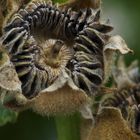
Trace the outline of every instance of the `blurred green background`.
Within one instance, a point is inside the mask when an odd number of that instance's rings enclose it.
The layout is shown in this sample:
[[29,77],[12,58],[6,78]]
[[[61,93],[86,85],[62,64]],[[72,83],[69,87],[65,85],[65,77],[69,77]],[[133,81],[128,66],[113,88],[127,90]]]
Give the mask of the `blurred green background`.
[[[78,138],[74,136],[79,133],[78,130],[79,129],[77,125],[78,121],[78,119],[77,114],[75,118],[75,116],[71,116],[67,118],[59,117],[55,118],[49,117],[42,117],[30,111],[27,111],[20,113],[16,122],[17,123],[9,123],[5,125],[0,127],[0,139],[3,140],[58,140],[57,137],[59,137],[59,140],[74,140],[78,140]],[[135,59],[140,59],[140,0],[133,0],[135,1],[129,0],[103,0],[102,6],[103,10],[103,19],[109,18],[112,24],[115,28],[114,32],[111,33],[114,34],[118,34],[122,36],[125,40],[130,48],[134,50],[134,55],[128,54],[126,58],[127,63]],[[67,139],[65,137],[65,135],[70,135],[62,132],[64,131],[62,130],[66,130],[67,128],[71,136],[71,138]],[[71,126],[70,128],[66,126]],[[58,134],[59,132],[59,136],[57,136]],[[58,125],[63,125],[61,126]]]
[[140,59],[140,22],[140,0],[134,0],[136,1],[128,0],[103,0],[102,6],[103,8],[103,12],[105,16],[106,17],[110,19],[112,24],[113,24],[114,28],[114,34],[118,34],[120,35],[124,38],[128,45],[128,47],[134,50],[134,55],[126,55],[126,59],[127,63],[131,63],[129,62],[135,59]]

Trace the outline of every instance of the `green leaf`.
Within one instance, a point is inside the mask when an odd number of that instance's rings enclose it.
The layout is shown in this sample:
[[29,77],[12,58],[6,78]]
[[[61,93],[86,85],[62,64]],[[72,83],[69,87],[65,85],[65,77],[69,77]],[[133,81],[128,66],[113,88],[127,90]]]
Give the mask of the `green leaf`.
[[17,119],[18,113],[5,108],[0,104],[0,126],[2,126],[8,123],[8,122],[12,122],[13,124]]

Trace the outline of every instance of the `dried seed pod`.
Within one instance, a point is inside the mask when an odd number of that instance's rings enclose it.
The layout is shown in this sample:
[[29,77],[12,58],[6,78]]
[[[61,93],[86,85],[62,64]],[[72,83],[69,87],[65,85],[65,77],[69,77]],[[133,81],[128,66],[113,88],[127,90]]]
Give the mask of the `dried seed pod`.
[[62,41],[58,41],[49,40],[45,43],[48,45],[44,49],[36,45],[32,37],[31,39],[27,41],[24,45],[24,49],[15,55],[12,56],[11,59],[15,67],[20,80],[22,82],[22,86],[23,94],[24,95],[28,98],[32,98],[36,96],[40,91],[46,88],[54,82],[54,81],[59,75],[65,67],[72,55],[71,51],[64,45]]
[[[121,58],[120,60],[122,61],[119,61],[118,68],[117,67],[114,76],[115,81],[117,81],[117,85],[118,89],[113,92],[112,94],[105,96],[102,100],[101,105],[101,109],[103,106],[110,107],[115,107],[120,109],[123,116],[126,121],[128,122],[129,126],[132,130],[134,132],[138,134],[140,133],[140,129],[139,124],[140,123],[139,118],[139,113],[140,95],[140,85],[138,81],[140,81],[134,76],[138,76],[139,75],[138,68],[136,71],[137,65],[137,63],[132,63],[132,65],[127,68],[126,68],[124,63]],[[124,83],[124,85],[120,85],[120,83],[119,81],[121,81],[121,83]]]
[[[52,110],[52,115],[60,111],[57,108],[55,112],[55,107],[48,107],[49,103],[44,102],[46,98],[43,97],[48,96],[48,90],[45,94],[40,91],[46,88],[48,89],[53,83],[54,85],[57,78],[58,78],[63,70],[68,72],[73,80],[77,87],[79,87],[78,92],[73,90],[72,86],[69,89],[70,93],[75,92],[81,93],[82,88],[82,95],[79,99],[75,104],[72,98],[76,96],[70,95],[71,98],[70,103],[74,103],[71,110],[76,110],[80,108],[87,103],[87,99],[85,93],[94,95],[99,86],[101,85],[104,78],[104,69],[103,52],[103,48],[107,41],[109,37],[107,34],[109,32],[113,29],[110,25],[100,23],[100,10],[96,11],[89,9],[83,11],[75,12],[69,10],[63,11],[51,5],[42,2],[38,3],[35,2],[30,4],[24,9],[19,10],[18,14],[15,14],[9,23],[5,26],[4,31],[2,38],[2,44],[8,51],[12,61],[15,67],[22,84],[23,95],[24,95],[29,99],[27,105],[34,109],[42,114],[49,114]],[[60,39],[64,41],[64,46],[58,41],[55,42],[57,43],[49,48],[47,44],[47,50],[44,49],[46,41],[49,38]],[[67,108],[68,104],[63,105],[70,102],[62,102],[65,104],[58,103],[63,108],[61,112]],[[70,62],[71,56],[71,48],[73,52],[73,58]],[[65,91],[66,85],[64,84],[62,89]],[[47,58],[44,53],[46,50]],[[58,87],[57,91],[61,90]],[[66,43],[67,47],[64,47]],[[53,106],[54,102],[53,101],[52,106]],[[70,44],[70,48],[68,44]]]
[[[26,97],[27,103],[25,104],[19,104],[22,102],[18,101],[20,102],[15,101],[15,99],[6,102],[5,105],[6,106],[17,111],[18,111],[30,108],[34,110],[36,112],[42,115],[55,115],[60,113],[67,114],[75,112],[80,110],[83,114],[85,117],[85,113],[86,111],[86,116],[90,117],[92,120],[92,116],[88,106],[89,106],[90,102],[90,98],[85,94],[85,92],[75,86],[72,80],[70,80],[71,78],[67,76],[62,79],[63,78],[63,74],[62,74],[65,69],[67,62],[71,58],[72,54],[69,48],[64,45],[62,41],[60,41],[48,40],[46,43],[46,47],[42,48],[34,44],[33,45],[34,41],[31,37],[24,45],[24,49],[15,55],[12,56],[11,59],[15,67],[20,80],[22,83],[22,94]],[[32,68],[29,67],[34,67]],[[38,77],[36,78],[33,77]]]
[[140,103],[138,102],[139,98],[137,98],[137,97],[140,90],[140,86],[138,85],[136,86],[125,89],[119,90],[113,90],[115,91],[111,94],[104,97],[101,102],[101,106],[104,107],[104,106],[107,107],[115,107],[120,109],[124,118],[127,119],[129,114],[128,109],[129,106],[132,106]]
[[138,106],[139,102],[137,101],[138,99],[136,95],[140,92],[137,92],[133,89],[129,89],[131,90],[131,94],[130,91],[127,91],[127,93],[125,89],[125,91],[126,92],[122,91],[120,93],[114,94],[107,97],[103,100],[101,104],[102,105],[101,109],[104,105],[104,107],[115,107],[121,110],[122,115],[123,117],[127,122],[134,133],[139,134],[140,134],[140,130],[139,129],[140,127],[139,122],[140,124],[139,115],[139,110]]
[[[111,26],[105,24],[101,24],[99,20],[100,18],[100,11],[94,11],[90,9],[83,11],[75,12],[65,11],[63,12],[56,8],[51,5],[41,2],[43,3],[32,3],[28,5],[25,9],[19,11],[11,21],[12,22],[8,23],[4,29],[4,34],[2,38],[2,42],[5,47],[9,52],[10,55],[15,55],[15,58],[22,54],[25,48],[26,41],[31,33],[37,40],[41,35],[41,39],[47,36],[43,33],[47,33],[50,37],[56,37],[63,40],[67,43],[69,42],[76,43],[74,49],[75,53],[74,60],[76,59],[78,65],[79,65],[76,71],[70,68],[71,73],[77,73],[72,75],[75,79],[75,83],[81,88],[82,88],[87,92],[91,94],[93,89],[97,87],[102,84],[104,72],[103,66],[104,68],[103,55],[103,47],[105,44],[108,37],[105,33],[106,33],[112,30]],[[28,67],[32,62],[30,57],[29,60],[21,65],[28,66],[24,67],[27,71],[24,75],[28,73],[32,68]],[[16,62],[13,61],[16,67],[22,63],[20,62]],[[73,62],[72,63],[73,67],[77,67]],[[82,83],[77,83],[81,81],[82,78]],[[27,91],[27,94],[30,89],[30,87]],[[80,70],[80,73],[76,72]],[[17,61],[19,60],[18,58],[17,57]],[[26,61],[24,60],[20,60],[21,61]],[[90,75],[92,78],[91,80]],[[91,63],[94,62],[94,64]]]

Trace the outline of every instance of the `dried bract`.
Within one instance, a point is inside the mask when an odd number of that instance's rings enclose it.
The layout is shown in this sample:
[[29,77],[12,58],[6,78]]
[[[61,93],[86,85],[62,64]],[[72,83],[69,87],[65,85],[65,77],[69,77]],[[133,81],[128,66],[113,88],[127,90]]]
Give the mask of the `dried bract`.
[[127,47],[127,45],[122,37],[118,35],[114,36],[112,36],[107,43],[104,48],[104,59],[105,63],[104,61],[105,65],[105,82],[107,81],[111,73],[116,57],[114,56],[119,52],[120,54],[124,54],[123,55],[128,53],[132,53],[133,51]]
[[123,140],[125,139],[130,140],[139,140],[140,138],[133,133],[132,132],[129,128],[126,122],[123,118],[119,110],[114,108],[104,108],[98,117],[97,123],[95,127],[92,128],[87,139],[88,140]]

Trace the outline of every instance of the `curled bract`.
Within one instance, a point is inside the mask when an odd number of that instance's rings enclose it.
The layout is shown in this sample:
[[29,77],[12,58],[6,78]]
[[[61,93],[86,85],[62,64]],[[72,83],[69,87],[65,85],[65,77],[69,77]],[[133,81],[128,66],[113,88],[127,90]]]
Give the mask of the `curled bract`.
[[43,115],[48,115],[63,114],[61,113],[65,114],[74,113],[72,112],[78,111],[84,108],[84,106],[88,106],[90,103],[90,99],[81,89],[77,88],[70,77],[64,72],[56,79],[56,80],[51,86],[41,91],[39,95],[35,98],[29,101],[29,106],[35,111],[42,114]]
[[111,37],[110,38],[107,43],[104,47],[104,53],[105,69],[105,73],[106,77],[105,78],[105,82],[106,82],[111,73],[116,57],[115,55],[118,53],[123,55],[128,53],[132,53],[133,51],[130,49],[128,47],[125,41],[121,36],[117,35]]

